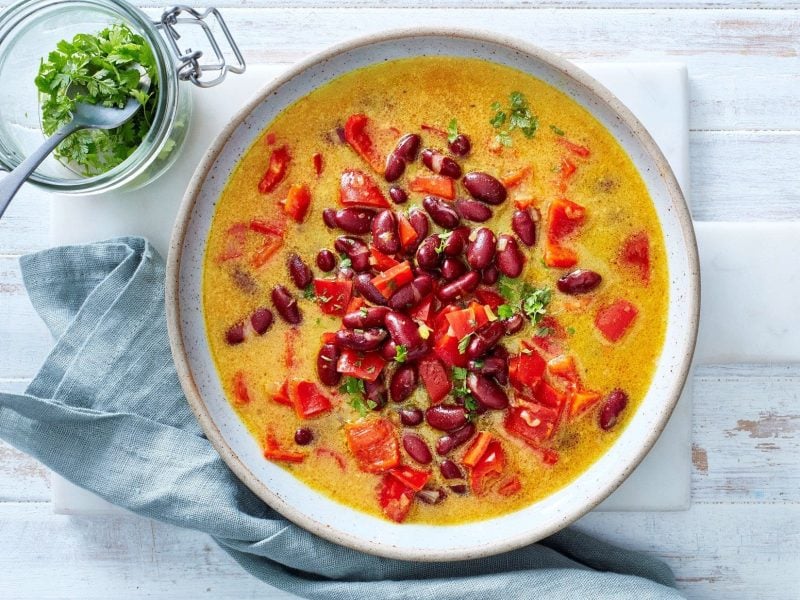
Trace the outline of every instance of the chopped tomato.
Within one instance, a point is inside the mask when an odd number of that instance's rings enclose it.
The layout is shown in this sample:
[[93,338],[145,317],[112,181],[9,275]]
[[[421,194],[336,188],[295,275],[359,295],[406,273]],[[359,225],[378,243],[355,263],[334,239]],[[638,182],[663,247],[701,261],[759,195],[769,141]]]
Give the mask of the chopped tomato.
[[572,399],[570,404],[569,413],[569,417],[575,417],[587,411],[599,401],[601,397],[601,393],[591,390],[579,390],[572,395]]
[[409,313],[413,319],[427,323],[431,316],[432,307],[434,299],[433,293],[423,298]]
[[292,452],[282,450],[278,441],[273,434],[267,433],[263,455],[267,459],[287,462],[298,463],[302,462],[305,458],[306,455],[302,453]]
[[514,475],[499,485],[498,492],[499,494],[505,496],[511,496],[515,494],[520,490],[522,486],[520,480],[518,476]]
[[437,357],[432,355],[429,355],[419,360],[418,371],[432,404],[437,404],[441,402],[452,389],[452,385],[445,367]]
[[624,335],[632,324],[638,313],[638,309],[631,303],[623,299],[619,299],[611,304],[604,307],[599,310],[595,318],[595,326],[608,341],[615,342],[619,341]]
[[260,193],[265,194],[273,191],[284,178],[286,174],[290,160],[290,155],[287,146],[284,145],[272,151],[270,157],[267,169],[259,183],[258,189]]
[[343,171],[340,181],[340,188],[339,199],[341,204],[347,206],[355,205],[382,208],[389,208],[390,204],[386,199],[378,186],[370,176],[358,170],[351,169]]
[[475,296],[482,304],[487,305],[495,312],[499,306],[507,303],[505,298],[492,290],[485,288],[480,288],[475,291]]
[[353,285],[352,281],[343,279],[340,280],[314,279],[314,292],[321,310],[326,314],[335,315],[344,315],[351,298]]
[[509,378],[512,385],[516,388],[520,389],[527,388],[534,389],[541,380],[545,370],[546,364],[543,358],[532,349],[529,353],[524,353],[514,356],[509,359]]
[[337,371],[342,374],[351,376],[368,381],[375,381],[378,377],[385,366],[386,362],[382,357],[375,353],[364,353],[347,348],[343,348],[341,352],[337,365]]
[[520,406],[513,406],[508,409],[504,423],[506,430],[511,434],[521,439],[527,443],[536,446],[552,437],[559,419],[559,414],[556,410],[537,404],[527,404]]
[[309,419],[329,412],[332,408],[332,404],[329,398],[321,392],[315,383],[307,381],[300,381],[298,382],[292,382],[289,386],[289,395],[291,399],[297,415],[299,419]]
[[466,354],[459,351],[459,338],[449,334],[445,334],[437,338],[434,347],[434,352],[443,362],[449,366],[466,367],[469,360]]
[[378,487],[378,498],[382,511],[387,518],[399,523],[405,519],[411,507],[414,496],[414,491],[396,478],[388,474],[383,476]]
[[329,457],[334,460],[342,471],[346,471],[346,461],[342,454],[334,450],[328,448],[321,447],[314,449],[314,453],[321,457],[325,456]]
[[518,186],[523,180],[529,176],[532,170],[531,166],[527,165],[516,170],[501,177],[501,181],[506,188],[512,188]]
[[366,128],[369,126],[370,120],[365,114],[357,114],[349,117],[346,122],[344,128],[344,134],[345,140],[357,154],[369,164],[373,170],[382,175],[385,168],[385,163],[368,133]]
[[311,198],[309,188],[304,184],[293,184],[289,189],[287,193],[287,197],[283,204],[283,211],[296,222],[301,223],[303,222],[310,206]]
[[649,284],[650,274],[649,238],[646,232],[638,232],[628,237],[623,243],[620,254],[620,259],[623,264],[637,270],[640,277],[645,285]]
[[254,219],[250,221],[249,228],[251,230],[261,234],[282,237],[285,233],[283,227],[260,219]]
[[487,492],[487,480],[497,478],[502,474],[505,467],[505,454],[499,441],[493,440],[489,444],[485,452],[478,462],[470,471],[470,484],[473,491],[476,495],[481,495]]
[[293,406],[293,402],[289,396],[289,389],[288,380],[283,382],[283,383],[279,389],[276,393],[272,395],[272,400],[279,404],[290,406]]
[[315,153],[312,158],[315,174],[319,177],[322,173],[324,169],[324,161],[322,153]]
[[274,256],[281,247],[283,243],[282,238],[280,237],[268,235],[261,246],[254,253],[250,260],[250,264],[255,268],[261,268]]
[[486,451],[489,445],[494,439],[491,433],[485,431],[481,431],[476,436],[462,459],[462,463],[469,467],[473,467],[478,464],[479,461]]
[[396,265],[379,274],[370,281],[386,299],[390,298],[396,290],[411,282],[413,278],[413,272],[408,261],[404,261]]
[[217,258],[218,262],[223,262],[241,257],[244,252],[246,241],[247,229],[247,225],[243,223],[235,223],[226,230],[225,241],[225,246],[223,250]]
[[377,271],[385,271],[399,264],[399,261],[377,250],[374,246],[370,246],[370,263]]
[[431,194],[449,200],[455,199],[455,182],[451,178],[439,175],[418,175],[409,180],[409,189],[413,192]]
[[380,473],[399,465],[400,461],[399,446],[395,429],[391,422],[382,418],[367,419],[345,425],[345,431],[348,447],[362,470],[371,473]]
[[577,156],[584,158],[590,157],[590,151],[587,147],[579,145],[575,143],[570,141],[563,137],[557,137],[556,139],[558,143],[559,143],[566,148],[571,152]]
[[398,215],[398,229],[401,245],[404,250],[410,249],[418,240],[418,234],[409,220],[404,214],[400,213]]
[[418,470],[405,465],[401,465],[388,471],[388,473],[416,492],[421,490],[431,477],[431,472],[427,470]]
[[248,404],[251,400],[246,379],[245,373],[241,371],[237,371],[234,375],[233,382],[233,387],[234,397],[237,404]]
[[[349,313],[357,311],[361,308],[367,303],[361,298],[356,296],[352,296],[346,308],[345,313]],[[335,340],[335,333],[334,338]]]

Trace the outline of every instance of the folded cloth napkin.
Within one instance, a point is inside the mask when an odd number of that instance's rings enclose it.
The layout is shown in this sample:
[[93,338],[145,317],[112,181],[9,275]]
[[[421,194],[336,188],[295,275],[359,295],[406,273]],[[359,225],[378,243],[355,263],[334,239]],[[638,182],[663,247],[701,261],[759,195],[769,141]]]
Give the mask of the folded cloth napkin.
[[24,394],[0,394],[0,436],[73,482],[134,513],[207,533],[247,571],[273,586],[307,598],[359,599],[428,598],[446,599],[485,598],[679,598],[671,571],[662,562],[603,543],[575,530],[565,530],[529,547],[487,558],[449,563],[417,563],[380,558],[337,546],[292,524],[268,507],[235,477],[205,438],[185,400],[170,356],[165,319],[164,294],[165,266],[159,254],[143,238],[122,238],[90,245],[55,248],[21,258],[23,277],[33,305],[58,341],[40,371]]

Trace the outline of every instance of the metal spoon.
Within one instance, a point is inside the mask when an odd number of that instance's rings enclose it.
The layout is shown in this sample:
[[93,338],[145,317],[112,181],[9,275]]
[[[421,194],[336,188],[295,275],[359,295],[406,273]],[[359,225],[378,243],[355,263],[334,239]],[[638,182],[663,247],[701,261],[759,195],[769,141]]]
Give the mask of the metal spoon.
[[63,140],[76,131],[84,129],[112,129],[120,126],[126,122],[140,109],[141,105],[139,101],[130,97],[124,107],[119,108],[81,103],[76,103],[72,120],[60,129],[4,178],[0,183],[0,218],[22,184],[41,163]]

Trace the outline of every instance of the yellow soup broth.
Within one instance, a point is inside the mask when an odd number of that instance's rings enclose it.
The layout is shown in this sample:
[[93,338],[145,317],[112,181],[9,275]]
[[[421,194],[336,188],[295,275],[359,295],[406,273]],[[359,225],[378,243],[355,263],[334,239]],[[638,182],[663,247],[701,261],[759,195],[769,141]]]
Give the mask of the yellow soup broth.
[[[502,444],[506,465],[479,495],[470,489],[469,468],[461,466],[467,480],[444,480],[438,466],[443,459],[433,449],[441,433],[424,424],[411,428],[401,425],[396,411],[412,405],[425,410],[431,403],[422,382],[408,400],[368,412],[366,419],[386,418],[396,426],[397,440],[410,429],[426,439],[433,453],[433,463],[420,466],[399,445],[402,463],[431,474],[426,487],[445,490],[447,496],[436,505],[414,500],[404,522],[450,524],[485,519],[515,511],[545,497],[574,480],[611,446],[646,394],[664,341],[668,288],[665,248],[655,209],[638,171],[613,136],[579,104],[544,82],[511,68],[480,60],[445,57],[424,57],[385,62],[344,75],[302,98],[279,114],[241,159],[220,198],[208,240],[204,269],[203,300],[208,336],[218,373],[231,403],[254,436],[265,446],[268,433],[282,452],[303,454],[302,463],[273,459],[311,487],[349,506],[385,519],[376,491],[384,475],[362,471],[346,443],[345,425],[363,419],[351,403],[351,395],[320,384],[316,368],[321,335],[341,328],[341,316],[324,315],[316,302],[295,287],[285,268],[289,254],[300,255],[319,278],[334,278],[316,268],[315,256],[345,232],[327,228],[320,217],[324,208],[338,208],[341,173],[355,168],[370,176],[388,198],[389,183],[336,134],[350,115],[364,114],[377,152],[385,158],[402,134],[417,133],[422,139],[421,148],[438,148],[458,162],[464,172],[483,171],[501,179],[519,171],[525,173],[487,223],[461,223],[488,227],[498,234],[509,233],[516,201],[542,216],[537,225],[537,242],[532,248],[519,244],[527,260],[522,276],[510,283],[518,289],[521,282],[552,291],[546,314],[558,321],[560,333],[530,323],[501,342],[515,356],[534,335],[558,337],[559,355],[574,357],[582,390],[598,391],[600,399],[586,411],[571,418],[567,407],[552,438],[540,445],[557,453],[556,464],[544,464],[541,454],[503,426],[506,411],[490,410],[473,418],[478,431],[487,431]],[[543,261],[549,205],[561,197],[585,207],[585,222],[563,243],[577,253],[577,265],[567,268],[546,268]],[[315,382],[333,404],[333,409],[320,417],[300,420],[293,409],[272,399],[286,379]],[[639,310],[629,329],[616,343],[603,338],[595,324],[597,312],[621,298]],[[244,342],[230,345],[225,332],[260,307],[269,307],[276,316],[270,329],[260,336],[247,329]],[[587,294],[567,295],[556,290],[556,280],[576,268],[590,269],[602,275],[601,285]],[[280,248],[261,268],[252,267],[252,258],[269,236],[244,226],[254,219],[281,225]],[[269,295],[275,284],[282,284],[296,296],[304,319],[300,326],[289,326],[276,312]],[[286,175],[272,192],[261,194],[258,187],[274,151],[285,145],[291,157]],[[637,233],[648,239],[649,277],[620,259],[622,242]],[[281,204],[294,184],[307,184],[312,199],[307,215],[300,225],[287,217]],[[624,389],[629,403],[615,426],[606,432],[599,427],[599,412],[609,392]],[[511,93],[520,92],[539,127],[530,138],[519,128],[510,130]],[[420,205],[425,194],[408,191],[410,178],[432,174],[417,157],[396,183],[410,194],[407,204],[391,206],[398,212]],[[465,158],[448,153],[446,131],[451,122],[471,140],[472,150]],[[313,442],[302,446],[294,443],[294,431],[302,426],[312,430]],[[446,457],[460,463],[470,441]],[[507,114],[504,124],[491,123],[499,109]],[[453,493],[449,485],[466,484],[467,494]],[[322,155],[322,173],[317,175],[313,155]],[[459,181],[456,197],[470,197]],[[565,176],[565,164],[574,166],[574,173]],[[512,405],[520,402],[508,387]],[[431,233],[443,231],[432,223]]]

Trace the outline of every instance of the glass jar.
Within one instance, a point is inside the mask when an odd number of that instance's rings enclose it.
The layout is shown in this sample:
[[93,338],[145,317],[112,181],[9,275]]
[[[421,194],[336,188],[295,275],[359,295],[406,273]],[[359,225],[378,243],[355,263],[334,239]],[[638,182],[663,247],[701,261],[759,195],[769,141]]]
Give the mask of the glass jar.
[[[34,149],[40,146],[45,136],[41,128],[39,96],[34,82],[40,63],[61,40],[71,40],[77,33],[95,33],[113,24],[123,23],[146,39],[155,57],[159,85],[155,113],[151,127],[142,142],[124,162],[98,176],[86,177],[70,169],[51,155],[31,174],[30,181],[59,194],[87,194],[103,192],[122,187],[129,189],[139,187],[157,178],[174,162],[187,132],[191,108],[191,96],[186,79],[203,88],[219,83],[228,71],[244,72],[244,61],[219,14],[214,8],[201,14],[187,7],[172,8],[164,12],[161,21],[153,22],[142,11],[122,0],[23,0],[8,8],[0,17],[0,156],[0,169],[12,170]],[[210,41],[218,62],[207,67],[209,71],[218,71],[218,77],[212,81],[202,80],[201,52],[188,50],[182,54],[176,41],[180,36],[175,30],[175,25],[196,20]],[[202,20],[213,15],[220,24],[237,61],[238,65],[228,66],[208,24]],[[178,17],[188,11],[189,17]]]

